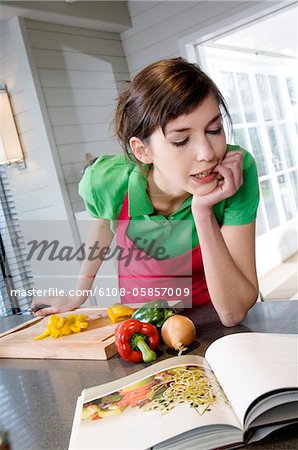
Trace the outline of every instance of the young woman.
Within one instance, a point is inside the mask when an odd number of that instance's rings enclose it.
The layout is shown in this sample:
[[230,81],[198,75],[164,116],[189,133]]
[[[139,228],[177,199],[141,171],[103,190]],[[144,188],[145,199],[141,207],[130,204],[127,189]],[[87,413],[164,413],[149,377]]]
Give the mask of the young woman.
[[[122,290],[124,302],[147,301],[159,296],[134,298],[126,293],[133,287],[145,290],[164,287],[165,298],[170,296],[169,288],[174,285],[174,292],[190,287],[192,305],[199,305],[211,301],[224,325],[232,326],[242,321],[247,312],[257,299],[258,289],[255,261],[255,220],[259,197],[256,167],[252,156],[238,146],[227,145],[223,123],[223,119],[230,119],[223,97],[211,79],[195,65],[180,58],[158,61],[143,69],[130,83],[128,88],[119,98],[115,116],[116,132],[125,152],[123,155],[99,157],[86,171],[80,184],[80,191],[87,209],[93,218],[88,243],[98,242],[98,248],[109,247],[115,233],[118,248],[135,251],[130,261],[119,258],[119,286]],[[86,296],[34,299],[32,307],[45,302],[50,306],[36,313],[43,315],[74,309],[86,301]],[[90,289],[103,258],[85,259],[82,265],[77,287],[79,291]]]

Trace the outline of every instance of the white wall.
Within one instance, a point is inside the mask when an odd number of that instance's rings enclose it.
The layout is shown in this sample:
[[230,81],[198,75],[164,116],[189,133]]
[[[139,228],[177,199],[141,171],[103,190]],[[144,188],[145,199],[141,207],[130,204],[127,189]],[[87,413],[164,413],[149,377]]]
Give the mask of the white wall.
[[[63,234],[69,245],[74,245],[78,237],[75,222],[71,214],[70,204],[67,197],[61,168],[57,166],[57,160],[51,130],[48,123],[43,100],[38,82],[36,82],[35,69],[32,65],[30,50],[27,45],[26,32],[22,19],[16,18],[1,23],[0,41],[1,53],[1,82],[6,84],[9,93],[21,143],[23,148],[27,168],[20,170],[14,166],[9,167],[8,173],[13,197],[24,238],[26,243],[37,237],[39,231],[49,229],[53,220],[62,221],[64,225]],[[53,283],[47,278],[47,269],[44,273],[45,277],[40,276],[39,270],[30,263],[35,279],[35,285],[39,288],[45,288]],[[66,286],[64,280],[61,278],[56,284]]]
[[27,169],[20,171],[14,167],[10,167],[11,183],[20,219],[51,218],[73,220],[73,213],[85,209],[77,191],[82,169],[85,165],[84,155],[88,152],[96,156],[103,153],[113,153],[121,151],[113,133],[112,123],[115,100],[129,76],[119,34],[15,18],[1,23],[1,60],[1,81],[7,84],[20,137],[25,155]]
[[[116,98],[121,87],[121,80],[127,80],[128,76],[127,68],[119,35],[114,33],[88,30],[16,18],[1,23],[0,46],[1,82],[7,84],[24,152],[27,168],[21,171],[13,166],[9,168],[10,182],[19,217],[26,241],[59,238],[63,245],[77,246],[79,237],[73,212],[84,209],[83,203],[76,192],[84,163],[84,152],[90,152],[95,156],[101,153],[114,153],[120,150],[118,145],[111,137],[109,126]],[[65,290],[74,286],[74,278],[79,270],[79,264],[59,266],[58,262],[39,265],[36,261],[31,261],[36,287],[44,288],[56,286]]]
[[23,36],[21,24],[17,17],[7,22],[1,22],[0,42],[1,54],[1,81],[7,85],[17,126],[25,156],[27,168],[21,171],[12,166],[9,171],[11,186],[14,194],[14,198],[19,215],[23,219],[29,219],[49,218],[53,215],[61,219],[67,219],[66,207],[60,187],[59,176],[54,161],[45,124],[43,120],[42,111],[38,90],[35,86]]
[[191,34],[203,34],[217,31],[221,23],[233,25],[236,20],[247,19],[252,11],[260,11],[272,8],[274,4],[279,4],[283,2],[273,1],[268,2],[264,1],[191,1],[127,1],[131,17],[132,27],[121,34],[124,49],[130,73],[132,75],[151,62],[167,57],[181,56],[181,48],[178,41]]
[[81,170],[86,164],[83,156],[88,152],[96,156],[103,153],[114,153],[119,151],[119,146],[113,135],[113,129],[111,125],[116,99],[122,87],[122,81],[128,79],[128,71],[119,34],[58,25],[30,20],[25,21],[36,68],[57,150],[59,159],[72,208],[76,212],[84,209],[83,203],[78,194],[78,183],[81,177]]

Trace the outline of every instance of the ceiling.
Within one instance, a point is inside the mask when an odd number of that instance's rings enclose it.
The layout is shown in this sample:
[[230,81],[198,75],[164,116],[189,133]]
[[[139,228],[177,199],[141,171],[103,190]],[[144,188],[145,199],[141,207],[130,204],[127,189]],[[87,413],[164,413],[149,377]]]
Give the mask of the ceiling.
[[9,20],[16,16],[19,16],[35,20],[51,22],[72,26],[76,26],[94,29],[121,33],[131,26],[130,17],[126,1],[89,1],[85,0],[68,2],[60,0],[54,1],[1,1],[0,8],[0,14],[1,20]]

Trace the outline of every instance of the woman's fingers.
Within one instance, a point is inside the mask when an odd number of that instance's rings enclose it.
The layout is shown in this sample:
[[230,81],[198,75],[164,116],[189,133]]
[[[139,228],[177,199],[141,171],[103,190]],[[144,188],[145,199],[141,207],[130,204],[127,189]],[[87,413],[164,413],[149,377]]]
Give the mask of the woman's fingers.
[[34,316],[42,317],[48,315],[52,314],[56,314],[56,313],[60,312],[59,308],[55,307],[46,307],[48,308],[43,308],[35,312],[34,311]]
[[224,178],[225,180],[227,177],[227,180],[231,179],[231,180],[234,185],[236,190],[240,188],[243,183],[243,175],[242,166],[237,161],[227,162],[226,164],[219,167],[218,170]]
[[232,158],[227,159],[224,163],[224,165],[228,167],[232,170],[237,188],[238,189],[239,189],[243,182],[243,155],[241,154],[237,154]]
[[209,193],[203,196],[194,196],[192,202],[192,208],[195,215],[199,208],[209,208],[223,200],[230,197],[236,193],[243,184],[243,155],[242,151],[234,151],[230,152],[227,152],[221,163],[216,166],[212,171],[217,172],[218,183],[216,188]]
[[235,180],[233,172],[231,168],[221,165],[222,166],[217,166],[216,171],[222,176],[222,180],[219,181],[218,186],[219,187],[221,191],[225,193],[225,197],[228,197],[234,194],[237,189]]
[[[65,296],[57,297],[46,297],[35,299],[32,302],[31,309],[35,316],[46,316],[44,315],[54,314],[62,312],[70,311],[78,307],[81,303],[75,302],[75,297]],[[41,309],[38,308],[41,306]]]
[[221,164],[214,169],[222,175],[224,179],[224,183],[227,182],[229,186],[227,187],[237,190],[240,188],[243,183],[243,156],[242,152],[236,151],[227,153]]
[[33,299],[31,306],[32,313],[36,316],[43,316],[51,314],[55,314],[59,312],[65,311],[70,308],[67,304],[67,298],[63,297],[37,297]]

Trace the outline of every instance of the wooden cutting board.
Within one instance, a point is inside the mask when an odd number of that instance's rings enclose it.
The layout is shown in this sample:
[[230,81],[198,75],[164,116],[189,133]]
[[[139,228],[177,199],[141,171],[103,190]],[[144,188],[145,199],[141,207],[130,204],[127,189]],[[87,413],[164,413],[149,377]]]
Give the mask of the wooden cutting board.
[[[55,339],[49,337],[37,341],[33,338],[43,333],[46,327],[48,316],[44,318],[35,318],[30,321],[20,325],[0,334],[0,358],[67,359],[74,359],[105,360],[117,354],[117,351],[115,346],[114,331],[118,324],[112,324],[108,317],[106,308],[79,308],[72,313],[77,314],[87,314],[89,317],[89,326],[87,330],[77,333]],[[70,312],[58,314],[61,316],[67,316]]]

